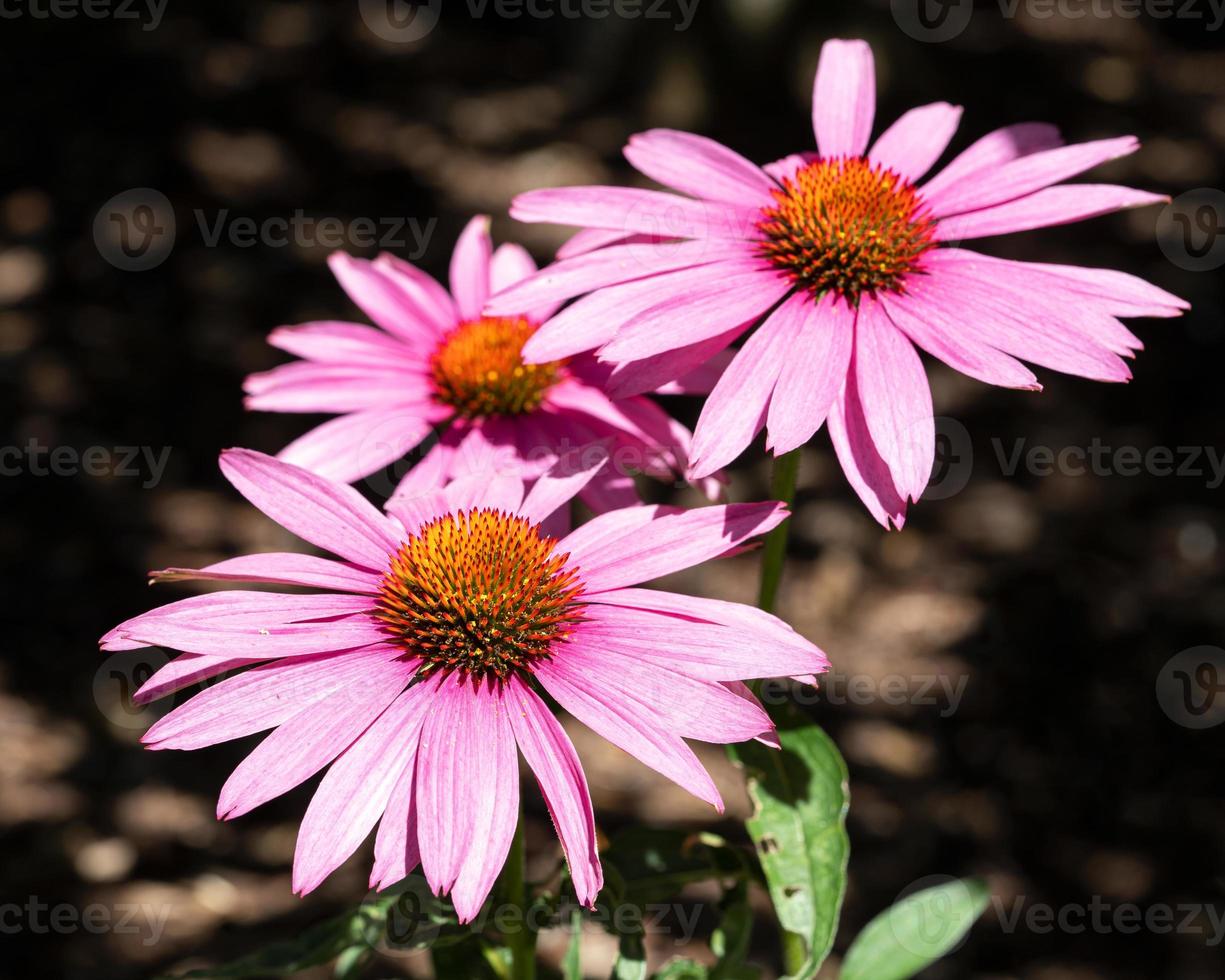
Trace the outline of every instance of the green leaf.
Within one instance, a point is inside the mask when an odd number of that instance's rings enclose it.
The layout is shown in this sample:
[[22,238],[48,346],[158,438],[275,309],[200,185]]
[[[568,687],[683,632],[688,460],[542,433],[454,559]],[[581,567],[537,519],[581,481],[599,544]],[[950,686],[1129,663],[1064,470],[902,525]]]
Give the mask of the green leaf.
[[381,929],[394,899],[390,896],[363,904],[356,909],[312,927],[293,940],[274,944],[224,965],[194,970],[178,976],[178,980],[233,980],[240,978],[289,976],[314,966],[325,964],[338,958],[344,958],[343,966],[351,969],[354,959],[358,959],[371,948],[370,937]]
[[725,893],[720,904],[720,921],[711,938],[711,948],[718,959],[716,965],[709,972],[710,980],[756,980],[761,973],[757,968],[746,963],[752,934],[753,914],[748,898],[748,882],[741,880]]
[[571,936],[562,965],[565,980],[583,980],[581,968],[581,955],[583,920],[582,910],[576,908],[571,913],[570,922]]
[[803,956],[794,951],[787,956],[790,973],[803,977],[813,977],[831,950],[845,889],[849,842],[844,826],[849,801],[848,776],[845,764],[833,741],[792,702],[770,711],[778,730],[781,751],[752,742],[731,746],[730,755],[745,771],[755,814],[745,823],[754,842],[779,923],[785,931],[802,938],[805,948]]
[[853,942],[843,962],[840,980],[907,980],[957,946],[986,907],[990,895],[985,884],[976,878],[950,881],[909,895],[871,921]]
[[612,980],[644,980],[647,976],[646,955],[641,931],[620,934],[618,955],[613,967]]
[[[717,878],[743,878],[749,873],[745,857],[714,834],[694,834],[678,830],[635,827],[617,835],[601,855],[606,871],[606,895],[614,904],[631,903],[642,906],[671,899],[689,883]],[[608,876],[609,865],[616,871]]]
[[706,966],[689,959],[674,959],[666,963],[662,969],[655,974],[653,980],[708,980],[712,975]]

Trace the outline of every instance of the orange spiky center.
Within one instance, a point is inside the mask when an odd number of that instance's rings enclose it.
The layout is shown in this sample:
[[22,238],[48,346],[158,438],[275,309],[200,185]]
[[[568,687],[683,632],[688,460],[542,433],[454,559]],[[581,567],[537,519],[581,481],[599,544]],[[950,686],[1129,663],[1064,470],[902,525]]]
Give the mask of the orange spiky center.
[[504,680],[515,671],[525,672],[567,638],[574,624],[580,621],[582,584],[575,569],[567,567],[568,554],[554,554],[555,539],[540,534],[539,528],[523,517],[484,508],[442,516],[428,523],[401,545],[381,583],[375,614],[390,633],[411,655],[422,658],[419,674],[458,671],[477,680]]
[[559,380],[563,361],[532,365],[524,364],[521,354],[523,345],[538,327],[526,318],[501,318],[491,317],[464,322],[446,335],[432,356],[430,365],[436,398],[465,417],[474,418],[495,415],[516,415],[532,412],[539,407],[549,388]]
[[906,276],[915,271],[919,257],[934,246],[934,224],[913,184],[895,173],[860,157],[815,160],[771,191],[776,203],[763,209],[758,227],[764,238],[760,245],[761,253],[796,284],[818,297],[833,289],[854,305],[861,294],[902,290]]

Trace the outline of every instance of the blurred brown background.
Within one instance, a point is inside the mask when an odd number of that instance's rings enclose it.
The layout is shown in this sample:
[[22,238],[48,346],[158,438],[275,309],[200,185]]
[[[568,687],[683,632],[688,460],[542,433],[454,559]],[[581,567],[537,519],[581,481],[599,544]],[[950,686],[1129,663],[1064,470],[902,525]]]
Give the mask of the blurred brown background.
[[[327,270],[319,226],[289,245],[244,240],[241,220],[338,218],[343,240],[363,217],[400,242],[391,249],[443,275],[455,234],[473,211],[493,212],[497,236],[519,236],[544,260],[562,239],[556,229],[517,226],[502,215],[513,194],[538,185],[633,180],[618,151],[628,135],[650,125],[699,130],[762,162],[811,145],[808,94],[821,41],[862,35],[876,48],[881,126],[912,105],[945,98],[967,107],[955,150],[997,125],[1037,118],[1058,123],[1070,141],[1135,132],[1146,145],[1102,177],[1172,194],[1174,205],[982,244],[996,255],[1126,268],[1192,300],[1189,317],[1133,324],[1147,345],[1130,386],[1101,386],[1042,372],[1042,396],[992,390],[931,365],[943,435],[936,489],[899,535],[875,527],[843,480],[823,435],[807,453],[782,612],[831,654],[837,673],[811,708],[842,745],[852,771],[851,882],[838,949],[907,886],[932,875],[986,874],[998,898],[964,946],[930,977],[1080,980],[1225,977],[1225,802],[1222,798],[1225,704],[1212,701],[1225,653],[1190,649],[1225,645],[1221,499],[1225,102],[1221,15],[1206,3],[1036,2],[933,5],[921,19],[913,3],[787,0],[662,0],[651,16],[594,18],[577,0],[510,20],[496,4],[451,3],[429,35],[406,41],[403,4],[248,0],[100,7],[105,17],[11,0],[0,25],[6,98],[0,193],[0,365],[4,375],[5,652],[0,675],[0,977],[128,978],[217,961],[292,934],[365,895],[366,854],[303,902],[290,895],[288,865],[309,786],[228,826],[213,820],[215,794],[248,743],[188,754],[143,752],[136,741],[155,713],[131,713],[122,697],[159,656],[104,664],[95,639],[119,620],[183,592],[145,587],[144,570],[293,545],[220,480],[215,455],[229,444],[276,451],[308,420],[242,412],[240,378],[279,361],[262,338],[275,325],[349,313]],[[706,751],[730,803],[724,821],[618,751],[576,731],[606,832],[633,822],[714,828],[739,841],[745,801],[719,750]],[[1008,465],[1015,450],[1098,446],[1171,450],[1182,476],[1111,453],[1100,473]],[[682,588],[752,601],[752,557],[685,575]],[[684,947],[668,932],[652,937],[654,965],[679,952],[702,957],[715,895],[696,888],[683,899],[701,912],[697,940]],[[556,854],[544,809],[532,795],[531,852],[547,867]],[[1173,909],[1168,926],[1110,926],[1113,909]],[[735,471],[734,498],[764,498],[767,470],[756,462]],[[584,953],[591,976],[607,975],[612,942],[594,930]],[[426,959],[381,959],[369,976],[423,975]],[[1032,909],[1083,910],[1083,930],[1026,918]],[[776,970],[775,938],[762,906],[755,958]],[[556,961],[566,936],[544,936],[541,951]],[[1182,707],[1179,668],[1198,685]],[[1088,919],[1093,903],[1107,907],[1103,929]]]

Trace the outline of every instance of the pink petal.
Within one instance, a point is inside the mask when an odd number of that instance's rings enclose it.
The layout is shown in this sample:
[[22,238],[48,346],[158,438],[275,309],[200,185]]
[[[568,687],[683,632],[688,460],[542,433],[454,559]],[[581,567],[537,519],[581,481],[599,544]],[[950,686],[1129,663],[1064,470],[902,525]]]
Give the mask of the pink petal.
[[428,325],[435,340],[455,326],[460,320],[459,312],[452,297],[441,284],[426,272],[389,253],[382,253],[375,259],[374,266],[387,276],[395,286],[415,318]]
[[680,737],[642,717],[641,712],[613,697],[609,698],[592,689],[581,674],[558,668],[557,661],[549,661],[536,670],[536,676],[552,697],[566,710],[598,734],[630,755],[722,812],[722,800],[712,780],[697,758]]
[[510,288],[536,274],[538,267],[531,255],[524,247],[515,243],[504,243],[493,252],[490,269],[490,292],[496,293]]
[[[587,648],[630,658],[639,658],[704,681],[724,681],[821,673],[829,668],[828,660],[820,650],[767,614],[754,618],[752,607],[742,606],[742,612],[731,613],[702,603],[672,603],[670,611],[641,608],[644,601],[667,606],[668,593],[660,593],[666,600],[641,599],[654,590],[621,590],[601,595],[585,608],[586,621],[581,628],[582,642]],[[734,625],[694,620],[694,613],[713,613]],[[621,607],[607,603],[629,592]],[[678,615],[676,608],[688,610]]]
[[437,335],[437,325],[428,319],[424,311],[419,308],[384,268],[365,260],[357,259],[340,252],[334,252],[329,258],[329,267],[351,300],[377,325],[392,334],[418,347],[431,345]]
[[389,798],[376,835],[373,864],[369,883],[372,888],[383,889],[405,879],[420,862],[420,853],[417,834],[417,816],[415,804],[416,764],[420,732],[419,728],[405,739],[404,748],[409,760],[401,774]]
[[[666,361],[666,370],[661,373],[677,379],[669,382],[658,382],[650,389],[660,395],[708,395],[731,364],[735,353],[725,348],[743,332],[746,326],[659,356],[654,361]],[[632,377],[635,384],[643,382],[646,362],[628,362],[619,366],[610,377],[608,391],[611,397],[626,397],[616,389],[628,386]],[[642,365],[637,371],[626,370]]]
[[233,772],[221,790],[217,811],[219,819],[233,819],[292,789],[322,769],[358,738],[402,691],[417,669],[417,661],[392,660],[368,664],[361,678],[335,691],[319,702],[309,705],[283,723],[260,743]]
[[616,245],[556,263],[491,298],[485,307],[488,314],[508,316],[545,304],[557,303],[591,291],[660,274],[751,254],[746,243],[703,239],[655,244]]
[[524,483],[517,475],[492,472],[483,473],[477,472],[456,478],[443,491],[450,512],[454,513],[476,509],[492,509],[511,514],[518,512],[524,500]]
[[830,40],[823,44],[815,80],[813,100],[813,124],[818,148],[822,157],[862,156],[868,145],[875,113],[875,79],[873,54],[869,45],[863,40]]
[[956,157],[923,187],[924,196],[936,194],[973,175],[991,171],[1008,162],[1041,151],[1063,145],[1057,127],[1044,123],[1022,123],[1008,126],[994,131],[981,138]]
[[424,874],[437,895],[450,891],[461,924],[476,917],[505,860],[518,817],[518,769],[515,741],[502,695],[487,684],[477,689],[452,674],[438,685],[421,733],[417,768],[416,805],[418,813],[418,834]]
[[266,553],[231,558],[200,569],[171,568],[150,572],[150,579],[158,581],[188,581],[193,580],[253,582],[295,585],[370,595],[378,592],[380,577],[366,570],[347,564],[315,556],[295,553]]
[[744,452],[766,422],[769,400],[786,362],[788,346],[793,340],[789,322],[776,312],[749,337],[717,383],[705,403],[694,433],[690,474],[699,478],[707,476],[731,462]]
[[783,277],[749,263],[722,262],[702,267],[703,278],[694,283],[693,293],[675,295],[652,307],[628,322],[609,343],[599,350],[601,360],[625,361],[641,359],[705,340],[765,314],[791,290],[791,284]]
[[157,670],[132,696],[133,702],[141,705],[149,703],[182,689],[243,666],[248,666],[250,661],[240,658],[211,657],[193,654],[181,654]]
[[759,167],[737,153],[711,139],[675,130],[655,129],[632,136],[624,152],[630,163],[643,174],[664,185],[697,198],[741,205],[748,204],[768,205],[772,202],[771,191],[775,185]]
[[1115,316],[1128,316],[1170,317],[1179,315],[1191,306],[1186,301],[1135,276],[1117,270],[1037,263],[1026,263],[996,259],[1005,268],[1025,267],[1036,273],[1056,278],[1064,289],[1076,294],[1092,298],[1105,306]]
[[1072,177],[1106,162],[1135,152],[1140,147],[1136,137],[1127,136],[1089,142],[1042,151],[1019,158],[994,169],[973,174],[947,187],[933,191],[925,187],[924,197],[934,217],[941,218],[1002,204]]
[[824,423],[831,406],[841,392],[849,365],[854,334],[855,311],[830,290],[815,303],[805,290],[788,298],[774,315],[788,335],[783,367],[770,399],[767,421],[768,446],[775,455],[787,453],[807,443]]
[[315,888],[356,850],[382,815],[401,775],[415,760],[416,739],[430,699],[422,684],[403,692],[329,768],[312,798],[300,825],[293,863],[293,892],[302,896]]
[[590,186],[554,188],[530,191],[515,198],[511,208],[511,216],[523,222],[541,222],[616,230],[624,237],[637,233],[671,239],[698,239],[713,238],[739,240],[751,239],[755,233],[761,212],[756,208],[688,198],[670,193],[622,187]]
[[1056,370],[1096,380],[1118,382],[1130,380],[1131,374],[1126,364],[1097,338],[1109,326],[1091,322],[1107,316],[1090,304],[1073,305],[1053,303],[1002,278],[998,270],[976,253],[953,249],[941,249],[928,254],[928,263],[948,299],[963,313],[965,332],[1007,353]]
[[894,326],[878,302],[867,300],[860,304],[855,327],[855,366],[859,394],[868,430],[876,449],[892,473],[894,486],[904,498],[917,502],[927,487],[935,460],[935,428],[930,386],[920,358],[909,339]]
[[925,277],[915,277],[904,295],[882,294],[878,299],[896,326],[921,348],[959,372],[992,385],[1034,391],[1042,389],[1033,373],[1021,363],[964,329],[965,316],[963,310],[949,302],[949,290],[938,281]]
[[878,451],[868,430],[859,393],[853,353],[852,364],[841,398],[835,401],[827,421],[827,426],[840,464],[848,481],[874,518],[885,527],[901,528],[905,520],[906,503],[899,494],[889,468]]
[[379,572],[386,568],[389,555],[399,549],[400,538],[394,525],[354,489],[324,479],[299,468],[250,450],[232,449],[222,453],[220,463],[222,471],[243,496],[274,521],[305,540],[365,568]]
[[323,477],[342,483],[351,483],[379,470],[404,456],[430,434],[441,410],[422,411],[420,406],[397,406],[367,410],[340,416],[318,426],[292,442],[276,455],[279,460],[307,469]]
[[361,324],[332,321],[321,321],[292,326],[278,327],[268,335],[268,344],[298,357],[323,363],[372,364],[385,367],[389,361],[402,362],[408,370],[421,364],[421,355],[417,350],[383,331]]
[[914,183],[925,175],[945,151],[956,132],[962,113],[962,107],[939,102],[909,110],[890,126],[878,139],[868,154],[869,160],[891,170]]
[[539,363],[571,356],[600,346],[614,339],[622,326],[641,314],[663,302],[701,290],[711,281],[713,265],[704,265],[662,274],[602,289],[573,303],[544,325],[525,343],[522,354],[526,363]]
[[562,260],[574,257],[601,248],[619,243],[623,243],[632,238],[640,238],[645,240],[649,236],[631,236],[619,230],[611,230],[591,228],[578,231],[562,246],[557,250],[556,259]]
[[429,403],[433,396],[433,385],[423,373],[392,361],[381,364],[339,364],[298,361],[278,366],[268,371],[250,375],[244,380],[245,406],[250,410],[308,413],[342,413],[409,403]]
[[937,224],[937,234],[942,241],[955,241],[1010,233],[1075,222],[1126,209],[1168,202],[1167,196],[1111,185],[1089,185],[1078,184],[1049,187],[1010,202],[944,219]]
[[622,708],[675,735],[716,744],[725,744],[749,740],[773,727],[761,706],[737,697],[721,684],[699,680],[668,665],[666,655],[655,658],[639,655],[645,644],[623,636],[581,626],[548,664],[550,678],[560,677],[607,702],[615,702]]
[[461,317],[466,320],[478,319],[489,295],[492,254],[492,244],[490,236],[490,219],[486,216],[477,216],[470,221],[459,237],[452,256],[450,268],[451,290]]
[[[214,683],[155,723],[143,736],[141,742],[152,749],[191,750],[224,742],[277,727],[343,688],[356,695],[369,694],[367,676],[372,670],[376,679],[399,675],[397,669],[384,665],[403,657],[403,651],[386,643],[361,649],[299,658],[260,665]],[[218,663],[233,663],[216,657]]]
[[[648,581],[720,556],[754,536],[767,533],[788,517],[785,505],[772,502],[705,507],[678,513],[657,513],[644,528],[636,528],[633,522],[643,518],[636,514],[620,528],[629,527],[628,533],[615,530],[604,539],[605,528],[620,529],[612,515],[601,515],[560,542],[555,550],[571,554],[571,565],[580,568],[580,577],[588,593],[602,592]],[[602,521],[595,531],[587,530]]]
[[516,676],[508,682],[505,702],[510,723],[520,751],[536,776],[555,828],[563,846],[578,901],[590,908],[603,885],[603,874],[598,854],[593,810],[585,774],[571,741],[552,713],[534,692]]
[[576,496],[608,463],[608,451],[600,446],[594,446],[588,451],[571,453],[537,480],[524,498],[518,510],[519,514],[535,524],[541,523]]
[[334,595],[285,595],[263,592],[228,591],[192,597],[151,610],[119,624],[99,641],[103,650],[119,650],[161,645],[196,654],[227,655],[255,659],[323,652],[382,640],[366,615],[372,604],[370,596]]

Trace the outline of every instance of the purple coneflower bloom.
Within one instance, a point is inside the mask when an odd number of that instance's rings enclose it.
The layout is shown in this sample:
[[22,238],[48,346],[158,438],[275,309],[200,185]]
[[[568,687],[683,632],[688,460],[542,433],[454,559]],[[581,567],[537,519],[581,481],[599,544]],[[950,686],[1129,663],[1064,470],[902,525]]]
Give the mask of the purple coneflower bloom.
[[[646,396],[612,400],[602,390],[608,374],[589,354],[526,366],[519,355],[524,342],[552,315],[558,304],[540,304],[493,318],[481,312],[490,292],[513,285],[537,271],[525,249],[510,243],[493,250],[487,217],[476,217],[461,235],[452,256],[450,293],[425,272],[386,253],[372,262],[335,252],[329,266],[354,303],[378,326],[328,321],[276,329],[268,342],[303,359],[246,378],[247,407],[263,411],[340,414],[290,443],[278,457],[344,483],[359,480],[402,458],[439,429],[441,438],[407,474],[397,492],[408,495],[466,472],[511,471],[531,479],[568,454],[580,454],[606,438],[613,440],[615,466],[610,466],[584,490],[584,500],[598,511],[637,503],[631,473],[638,470],[664,479],[685,469],[691,433]],[[653,387],[665,393],[708,392],[718,373],[700,369],[686,378],[666,377]],[[707,494],[718,492],[714,481],[706,482]]]
[[328,766],[299,828],[293,875],[295,892],[309,892],[356,850],[377,823],[372,884],[384,888],[404,878],[419,862],[435,893],[450,893],[462,922],[477,915],[504,862],[519,813],[518,753],[535,774],[563,845],[578,898],[590,906],[602,885],[592,806],[582,766],[543,693],[603,737],[719,809],[717,788],[684,739],[722,743],[772,737],[772,724],[743,679],[811,675],[828,667],[824,654],[777,618],[745,605],[638,588],[634,585],[723,555],[781,523],[787,511],[777,502],[687,509],[639,506],[607,512],[560,539],[551,535],[558,511],[596,475],[601,464],[546,472],[527,491],[518,476],[470,476],[378,511],[354,489],[253,451],[230,450],[220,460],[225,475],[250,502],[286,528],[337,558],[270,553],[236,558],[200,570],[168,569],[153,577],[302,585],[313,594],[228,590],[184,599],[127,620],[101,639],[105,651],[160,645],[183,652],[145,683],[136,698],[142,704],[204,679],[232,672],[156,722],[142,740],[153,749],[194,749],[272,729],[220,791],[219,817],[234,818],[292,789]]
[[625,154],[641,173],[685,195],[630,188],[576,187],[532,191],[515,199],[511,214],[523,221],[556,223],[584,228],[559,254],[560,262],[494,298],[485,310],[492,315],[523,304],[551,303],[592,292],[553,319],[524,346],[525,361],[545,361],[592,349],[613,368],[609,392],[623,397],[659,382],[651,364],[662,356],[676,372],[691,368],[757,324],[708,398],[694,434],[692,475],[701,477],[737,458],[763,427],[775,454],[796,450],[825,423],[847,478],[875,517],[887,526],[903,524],[907,503],[918,499],[928,483],[934,458],[934,423],[929,385],[916,346],[979,381],[1019,389],[1040,390],[1036,377],[1020,360],[1094,380],[1121,382],[1131,378],[1126,359],[1143,346],[1117,317],[1178,315],[1188,304],[1136,277],[1113,270],[1001,260],[958,247],[961,241],[1071,222],[1167,199],[1123,186],[1059,183],[1138,148],[1132,136],[1064,146],[1055,127],[1035,122],[1008,126],[979,139],[927,182],[921,180],[951,143],[962,109],[941,102],[909,110],[869,146],[876,102],[872,49],[863,41],[829,41],[823,48],[815,82],[812,113],[818,151],[789,157],[762,168],[709,138],[659,129],[633,137]]

